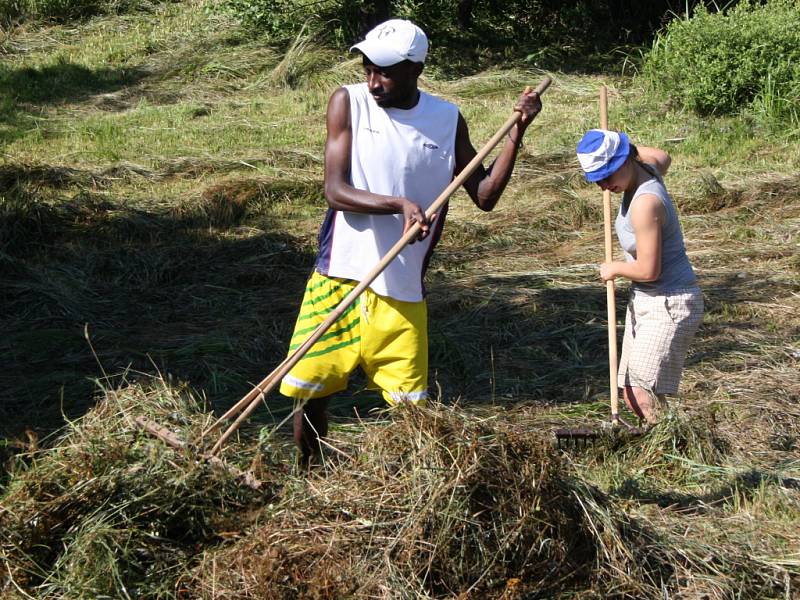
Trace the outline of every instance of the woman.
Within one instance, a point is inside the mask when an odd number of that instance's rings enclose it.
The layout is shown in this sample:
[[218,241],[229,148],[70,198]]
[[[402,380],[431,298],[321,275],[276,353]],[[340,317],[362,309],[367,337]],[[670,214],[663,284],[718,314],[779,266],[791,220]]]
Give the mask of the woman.
[[659,148],[635,147],[624,133],[594,129],[586,133],[577,146],[577,154],[587,180],[598,184],[601,189],[623,194],[620,209],[615,222],[616,233],[625,255],[625,262],[605,262],[600,267],[600,277],[604,282],[620,277],[632,280],[631,298],[627,309],[625,331],[618,374],[618,385],[623,388],[625,401],[629,408],[649,424],[655,423],[664,404],[664,395],[677,393],[687,350],[702,319],[703,299],[685,250],[682,232],[676,211],[662,179],[671,164],[670,156]]

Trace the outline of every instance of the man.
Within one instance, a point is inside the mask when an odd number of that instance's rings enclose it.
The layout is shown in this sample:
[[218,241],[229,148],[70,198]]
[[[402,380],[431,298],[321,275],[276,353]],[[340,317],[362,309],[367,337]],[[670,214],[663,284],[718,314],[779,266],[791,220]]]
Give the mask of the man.
[[[308,283],[289,351],[300,345],[415,222],[422,228],[416,242],[406,247],[281,382],[281,393],[303,403],[294,414],[294,436],[305,464],[319,449],[319,438],[326,437],[328,396],[346,388],[349,374],[360,365],[374,388],[379,388],[390,405],[401,401],[424,402],[427,397],[428,348],[426,307],[422,279],[434,247],[442,231],[446,210],[428,220],[424,212],[476,154],[464,119],[454,105],[417,89],[429,46],[425,33],[410,21],[393,19],[376,26],[363,41],[350,48],[362,52],[366,83],[344,86],[333,93],[328,104],[324,189],[329,208],[320,232],[320,248],[313,275]],[[539,112],[542,104],[535,93],[522,93],[515,108],[522,115],[490,169],[478,168],[463,184],[473,202],[485,212],[493,209],[508,181],[526,128]]]

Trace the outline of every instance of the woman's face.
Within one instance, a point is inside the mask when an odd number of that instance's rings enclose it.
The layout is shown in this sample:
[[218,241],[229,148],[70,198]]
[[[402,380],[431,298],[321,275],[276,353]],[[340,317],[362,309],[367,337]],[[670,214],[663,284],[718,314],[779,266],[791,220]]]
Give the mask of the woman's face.
[[631,171],[631,159],[627,158],[617,171],[605,178],[596,182],[597,184],[603,191],[608,190],[613,193],[621,193],[625,191],[630,183]]

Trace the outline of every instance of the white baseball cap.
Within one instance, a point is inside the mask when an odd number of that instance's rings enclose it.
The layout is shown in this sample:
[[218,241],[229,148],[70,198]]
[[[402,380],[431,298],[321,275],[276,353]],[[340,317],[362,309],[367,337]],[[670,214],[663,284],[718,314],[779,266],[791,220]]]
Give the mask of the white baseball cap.
[[408,20],[396,19],[391,19],[380,24],[367,33],[363,41],[352,46],[350,50],[358,50],[368,57],[371,62],[380,67],[388,67],[406,60],[419,63],[424,63],[428,49],[428,42],[426,34],[417,26]]

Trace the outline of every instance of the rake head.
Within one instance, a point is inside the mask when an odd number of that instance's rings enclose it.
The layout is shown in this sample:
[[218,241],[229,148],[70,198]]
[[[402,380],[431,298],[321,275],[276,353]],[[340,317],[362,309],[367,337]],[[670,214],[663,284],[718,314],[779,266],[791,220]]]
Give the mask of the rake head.
[[616,424],[609,424],[602,429],[580,428],[563,428],[554,430],[554,434],[556,439],[558,448],[572,448],[585,449],[589,444],[593,445],[597,439],[612,437],[638,437],[647,433],[648,429],[640,427],[634,427],[629,425],[623,421],[624,425]]
[[578,428],[570,429],[566,429],[556,429],[554,432],[557,442],[558,448],[569,448],[567,447],[584,448],[590,444],[594,444],[594,441],[604,434],[599,431],[587,428]]

